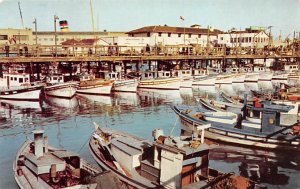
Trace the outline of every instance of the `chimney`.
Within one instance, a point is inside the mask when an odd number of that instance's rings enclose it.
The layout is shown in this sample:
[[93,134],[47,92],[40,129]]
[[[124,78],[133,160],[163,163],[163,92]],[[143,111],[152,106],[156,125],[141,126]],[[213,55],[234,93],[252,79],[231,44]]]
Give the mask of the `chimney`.
[[43,142],[44,144],[43,139],[44,139],[43,136],[44,130],[35,130],[33,131],[34,135],[34,153],[36,157],[37,155],[37,158],[43,156],[43,144],[44,146]]
[[67,20],[63,20],[59,22],[60,28],[61,31],[64,32],[68,32],[69,30],[68,24]]
[[48,136],[44,136],[44,153],[47,153],[48,151]]

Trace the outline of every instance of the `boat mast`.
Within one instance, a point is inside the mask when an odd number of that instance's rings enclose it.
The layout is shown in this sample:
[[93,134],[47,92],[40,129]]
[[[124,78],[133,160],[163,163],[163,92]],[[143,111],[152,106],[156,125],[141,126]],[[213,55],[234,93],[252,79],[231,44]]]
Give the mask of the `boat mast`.
[[[20,3],[20,1],[18,1],[18,4],[20,16],[22,25],[22,29],[24,29],[24,24],[22,14]],[[19,37],[20,37],[20,36],[19,35]]]

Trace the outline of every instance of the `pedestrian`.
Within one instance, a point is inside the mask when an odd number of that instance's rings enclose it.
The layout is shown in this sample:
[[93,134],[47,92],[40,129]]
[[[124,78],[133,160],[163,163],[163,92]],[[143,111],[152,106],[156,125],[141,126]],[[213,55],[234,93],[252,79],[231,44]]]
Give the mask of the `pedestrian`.
[[9,47],[8,43],[5,44],[5,49],[6,57],[9,57],[9,53],[10,45]]
[[93,53],[91,48],[89,48],[88,55],[89,56],[91,56]]
[[23,56],[23,50],[22,46],[19,46],[19,56]]
[[24,47],[25,57],[28,57],[28,48],[26,44]]

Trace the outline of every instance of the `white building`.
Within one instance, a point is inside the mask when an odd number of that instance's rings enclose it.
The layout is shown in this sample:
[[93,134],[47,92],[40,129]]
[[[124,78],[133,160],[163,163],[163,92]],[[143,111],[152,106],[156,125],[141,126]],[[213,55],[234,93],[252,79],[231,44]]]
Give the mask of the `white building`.
[[261,28],[253,27],[249,27],[251,28],[247,28],[243,31],[238,31],[234,30],[226,33],[222,33],[218,35],[218,44],[223,45],[225,45],[229,47],[238,47],[236,46],[245,47],[262,47],[269,44],[269,36],[265,31],[265,29]]
[[221,30],[190,27],[180,27],[160,26],[148,26],[144,27],[127,32],[128,36],[133,37],[139,37],[148,38],[148,43],[150,46],[159,45],[159,44],[164,45],[177,45],[192,44],[196,44],[206,46],[208,41],[213,42],[211,43],[216,43],[218,39],[218,34],[222,32],[220,31]]

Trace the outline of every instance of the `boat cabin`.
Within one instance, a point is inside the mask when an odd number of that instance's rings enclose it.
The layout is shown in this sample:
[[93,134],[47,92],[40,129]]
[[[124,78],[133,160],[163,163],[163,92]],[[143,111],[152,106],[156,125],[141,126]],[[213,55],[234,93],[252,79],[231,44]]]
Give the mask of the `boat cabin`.
[[240,71],[241,70],[237,67],[229,67],[231,68],[226,68],[226,73],[239,73]]
[[0,78],[0,86],[3,87],[10,89],[8,88],[12,87],[29,86],[31,85],[30,80],[30,76],[29,74],[11,73],[3,73],[3,78]]
[[120,72],[116,72],[104,71],[99,71],[99,78],[105,79],[108,80],[114,80],[121,79],[121,75]]
[[[266,101],[260,102],[259,99],[255,99],[252,105],[246,105],[243,112],[243,118],[246,119],[246,117],[251,118],[251,119],[255,118],[261,121],[259,121],[260,125],[260,132],[275,132],[278,127],[279,129],[280,125],[280,113],[284,112],[285,113],[289,112],[290,110],[294,108],[293,106],[289,105],[275,104],[270,101]],[[245,104],[246,103],[248,101],[244,100]]]
[[191,77],[192,75],[192,71],[190,70],[174,70],[172,74],[173,76],[181,78],[187,77]]
[[299,65],[297,64],[288,64],[284,65],[284,70],[287,72],[298,72],[299,70]]
[[52,84],[64,83],[65,81],[64,75],[49,75],[51,76],[47,76],[46,82]]
[[157,74],[158,77],[161,78],[168,78],[172,77],[172,75],[171,71],[158,71]]
[[148,72],[142,72],[141,75],[141,80],[152,79],[154,79],[156,75],[155,72],[151,71],[146,71]]
[[266,72],[266,68],[263,66],[254,66],[253,69],[254,72]]

